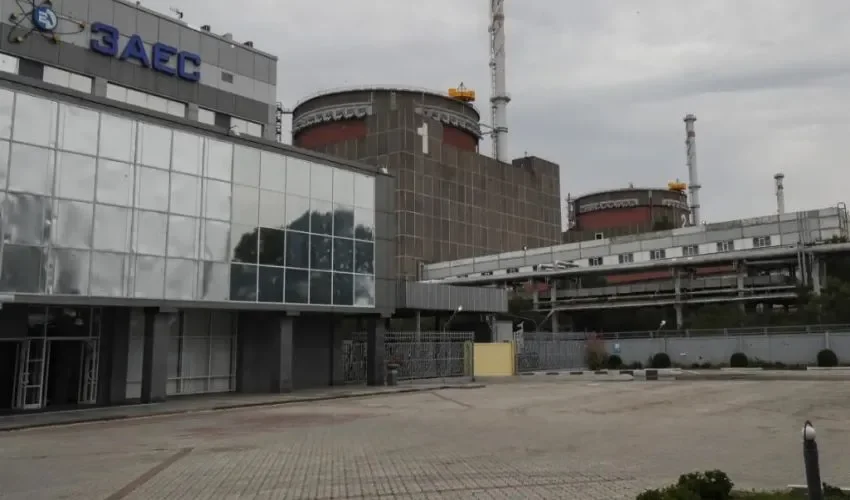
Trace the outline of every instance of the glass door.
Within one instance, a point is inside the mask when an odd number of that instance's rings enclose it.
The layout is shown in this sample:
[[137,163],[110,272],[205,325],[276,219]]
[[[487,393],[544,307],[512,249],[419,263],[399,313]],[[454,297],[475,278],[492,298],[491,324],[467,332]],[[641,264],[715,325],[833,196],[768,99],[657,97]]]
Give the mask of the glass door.
[[92,404],[96,403],[97,397],[98,371],[98,364],[99,360],[98,351],[98,340],[90,340],[84,342],[83,351],[81,358],[80,377],[80,384],[78,402],[81,404]]
[[49,343],[43,339],[29,339],[20,343],[18,357],[18,368],[14,408],[23,410],[32,409],[41,409],[44,405],[44,394],[46,375],[46,360],[49,354]]

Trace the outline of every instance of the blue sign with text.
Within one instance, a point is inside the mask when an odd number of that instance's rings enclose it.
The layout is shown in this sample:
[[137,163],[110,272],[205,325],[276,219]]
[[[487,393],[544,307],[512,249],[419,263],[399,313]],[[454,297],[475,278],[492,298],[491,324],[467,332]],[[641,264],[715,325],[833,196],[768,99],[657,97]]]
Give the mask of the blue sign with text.
[[134,60],[143,66],[170,76],[177,76],[182,79],[192,82],[200,81],[200,71],[201,59],[199,55],[190,52],[180,51],[176,48],[162,43],[155,43],[149,55],[142,38],[138,34],[131,35],[123,49],[119,51],[120,32],[117,28],[103,23],[96,22],[91,25],[92,38],[90,42],[90,47],[93,51],[109,57],[117,57],[121,60]]

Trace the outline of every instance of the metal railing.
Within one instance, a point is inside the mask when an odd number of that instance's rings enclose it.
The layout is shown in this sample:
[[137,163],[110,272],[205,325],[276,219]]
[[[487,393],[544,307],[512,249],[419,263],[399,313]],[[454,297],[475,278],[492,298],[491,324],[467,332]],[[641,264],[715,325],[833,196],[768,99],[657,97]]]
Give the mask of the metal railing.
[[560,332],[559,335],[570,336],[575,339],[581,339],[594,333],[598,337],[608,340],[617,339],[642,338],[670,338],[693,337],[740,336],[810,334],[835,333],[850,332],[850,324],[817,324],[810,325],[774,326],[701,329],[670,330],[664,329],[652,331],[648,330],[613,332]]
[[[472,350],[466,346],[475,340],[473,332],[386,332],[384,340],[384,358],[387,363],[398,364],[398,380],[458,377],[471,375],[470,371]],[[366,333],[358,332],[353,335],[351,340],[343,344],[344,381],[351,383],[366,381],[367,350]]]

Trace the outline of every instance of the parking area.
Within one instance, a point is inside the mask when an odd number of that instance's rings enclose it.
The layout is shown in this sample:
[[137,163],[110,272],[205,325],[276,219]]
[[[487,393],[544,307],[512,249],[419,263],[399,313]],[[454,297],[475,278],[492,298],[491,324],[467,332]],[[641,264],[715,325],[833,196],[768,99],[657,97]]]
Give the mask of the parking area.
[[642,489],[661,485],[690,470],[719,468],[729,473],[740,488],[777,487],[803,481],[800,428],[807,418],[817,424],[824,479],[831,484],[850,485],[850,385],[845,382],[770,381],[678,382],[566,382],[535,379],[471,390],[461,389],[374,397],[8,432],[0,434],[0,499],[185,499],[524,498],[632,499]]

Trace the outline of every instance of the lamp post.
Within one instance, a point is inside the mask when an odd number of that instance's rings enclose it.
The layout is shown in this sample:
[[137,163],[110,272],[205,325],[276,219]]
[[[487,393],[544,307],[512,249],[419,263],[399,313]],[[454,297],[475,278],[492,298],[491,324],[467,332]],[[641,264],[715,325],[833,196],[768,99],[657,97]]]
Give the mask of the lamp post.
[[816,433],[813,425],[810,421],[806,421],[803,428],[803,448],[805,472],[807,484],[808,498],[811,500],[823,500],[823,490],[819,467],[819,455],[815,437]]
[[458,313],[462,312],[464,306],[460,305],[459,305],[446,322],[443,326],[441,330],[444,334],[445,333],[447,328],[451,322]]

